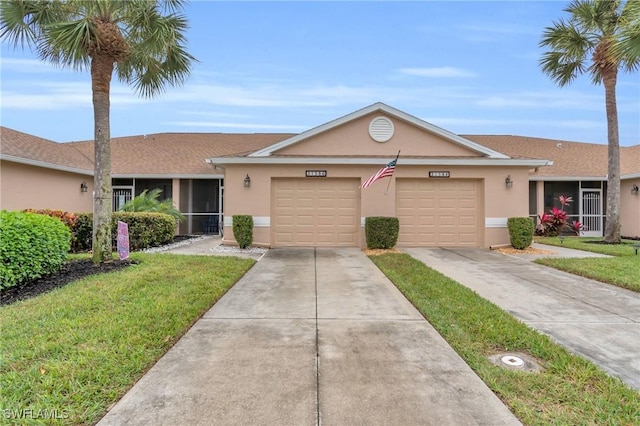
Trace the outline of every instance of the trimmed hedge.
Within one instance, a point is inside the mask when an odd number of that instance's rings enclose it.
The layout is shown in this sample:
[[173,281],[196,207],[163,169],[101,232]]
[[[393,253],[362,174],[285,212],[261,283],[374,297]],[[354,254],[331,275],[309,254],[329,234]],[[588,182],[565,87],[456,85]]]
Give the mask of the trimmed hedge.
[[365,231],[367,247],[370,249],[389,249],[394,247],[397,243],[399,231],[399,220],[395,217],[367,217],[365,220]]
[[528,217],[510,217],[507,222],[508,230],[510,238],[510,242],[513,247],[520,250],[524,250],[532,244],[535,226],[532,218]]
[[36,279],[59,270],[65,261],[70,247],[71,232],[59,219],[47,215],[24,212],[9,212],[2,210],[0,214],[0,274],[0,288],[6,288],[15,286],[27,280]]
[[244,249],[250,246],[253,242],[253,219],[251,215],[233,215],[233,233],[234,237],[240,248]]
[[116,247],[117,237],[117,222],[121,221],[128,224],[129,238],[129,246],[131,250],[141,250],[146,248],[160,246],[168,243],[172,241],[174,237],[176,224],[176,219],[166,213],[144,212],[114,212],[112,215],[112,225],[111,229],[114,251]]
[[[140,212],[114,212],[112,215],[112,222],[111,231],[114,250],[115,250],[117,239],[117,222],[122,221],[128,224],[129,236],[130,241],[129,244],[130,250],[141,250],[146,248],[158,246],[166,244],[173,240],[175,232],[176,221],[172,216],[162,213]],[[92,247],[92,239],[93,217],[93,213],[78,213],[76,216],[76,224],[73,230],[73,237],[72,252],[90,251]]]
[[73,234],[71,251],[74,253],[89,251],[92,249],[92,239],[93,217],[93,213],[84,212],[76,214],[76,223],[72,231]]

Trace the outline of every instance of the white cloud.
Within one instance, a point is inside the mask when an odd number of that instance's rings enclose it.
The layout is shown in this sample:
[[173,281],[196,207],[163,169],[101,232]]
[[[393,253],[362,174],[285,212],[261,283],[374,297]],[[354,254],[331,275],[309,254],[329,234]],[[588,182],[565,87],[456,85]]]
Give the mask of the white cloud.
[[185,121],[174,121],[167,124],[188,127],[202,127],[225,128],[242,129],[263,130],[276,130],[299,131],[307,130],[308,126],[294,125],[263,124],[251,123],[242,123],[220,122]]
[[403,74],[422,77],[435,78],[463,78],[476,77],[475,73],[454,67],[445,66],[443,67],[421,68],[402,68],[397,71]]
[[[75,81],[71,82],[51,81],[19,81],[15,80],[9,81],[4,80],[0,94],[3,109],[40,110],[62,110],[78,108],[92,108],[92,102],[91,85],[89,81]],[[110,96],[111,106],[115,108],[127,105],[144,103],[150,101],[135,95],[132,89],[114,83],[111,88]]]
[[516,108],[544,109],[555,108],[559,108],[596,111],[604,108],[601,97],[589,94],[589,95],[576,91],[551,91],[531,92],[523,91],[490,95],[485,97],[480,96],[473,102],[476,106],[501,109]]
[[0,60],[0,65],[3,71],[13,71],[23,73],[47,73],[64,71],[62,72],[68,72],[70,71],[36,59],[26,59],[1,57]]

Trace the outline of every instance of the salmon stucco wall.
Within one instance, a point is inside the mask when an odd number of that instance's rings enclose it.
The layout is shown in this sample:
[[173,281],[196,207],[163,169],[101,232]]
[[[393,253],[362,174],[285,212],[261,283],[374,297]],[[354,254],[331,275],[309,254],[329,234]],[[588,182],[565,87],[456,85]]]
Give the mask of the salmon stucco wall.
[[[36,167],[3,160],[0,164],[0,208],[6,210],[22,210],[27,208],[60,210],[72,212],[88,212],[92,211],[93,176]],[[84,181],[88,187],[87,192],[81,192],[81,185]]]
[[621,181],[621,235],[627,237],[640,238],[640,193],[637,195],[631,193],[631,190],[634,184],[640,186],[640,179],[628,179]]
[[[365,154],[371,156],[394,156],[401,149],[401,156],[464,157],[477,157],[481,156],[476,152],[435,135],[397,118],[393,118],[377,112],[362,117],[345,125],[339,126],[295,144],[279,150],[277,155],[349,156]],[[394,126],[394,135],[389,141],[382,143],[374,141],[369,134],[369,124],[373,118],[385,117],[392,121]]]
[[[450,179],[474,179],[481,183],[479,187],[480,214],[478,226],[479,245],[485,247],[508,244],[509,240],[506,222],[508,217],[517,216],[528,216],[528,169],[523,167],[419,166],[403,166],[400,160],[391,181],[384,179],[361,191],[360,200],[360,213],[362,218],[370,216],[395,216],[396,179],[405,178],[421,178],[428,179],[429,170],[446,170],[450,172]],[[225,221],[224,238],[225,242],[234,243],[231,216],[238,214],[248,214],[254,216],[254,244],[267,246],[271,244],[270,228],[271,220],[271,186],[272,178],[305,178],[305,170],[320,169],[327,171],[327,178],[356,178],[363,182],[380,167],[373,165],[246,165],[235,164],[226,166],[225,179]],[[506,188],[505,181],[508,174],[513,182],[512,188]],[[252,182],[249,188],[244,187],[244,179],[248,174]],[[364,247],[364,233],[363,228],[359,239]]]

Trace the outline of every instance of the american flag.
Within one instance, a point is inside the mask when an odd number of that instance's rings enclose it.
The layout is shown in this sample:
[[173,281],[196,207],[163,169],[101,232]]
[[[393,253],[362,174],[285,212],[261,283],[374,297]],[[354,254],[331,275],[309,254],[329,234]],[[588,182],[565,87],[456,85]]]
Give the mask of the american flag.
[[370,177],[362,184],[360,188],[364,189],[368,187],[376,181],[383,178],[392,176],[397,162],[398,158],[397,158],[387,164],[382,168],[375,173]]

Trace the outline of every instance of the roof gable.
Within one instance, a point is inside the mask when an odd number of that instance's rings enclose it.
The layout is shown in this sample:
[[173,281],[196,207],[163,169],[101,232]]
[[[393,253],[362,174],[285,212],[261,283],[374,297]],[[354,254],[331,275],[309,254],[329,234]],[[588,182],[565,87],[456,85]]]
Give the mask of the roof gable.
[[[363,155],[388,155],[398,150],[402,150],[404,155],[463,156],[477,156],[500,159],[510,158],[508,156],[461,137],[401,111],[382,103],[377,103],[314,128],[252,153],[249,157],[265,157],[281,155],[340,155],[344,156]],[[376,143],[369,134],[368,129],[373,118],[386,117],[392,121],[395,133],[388,143]],[[402,134],[396,135],[397,130]]]

